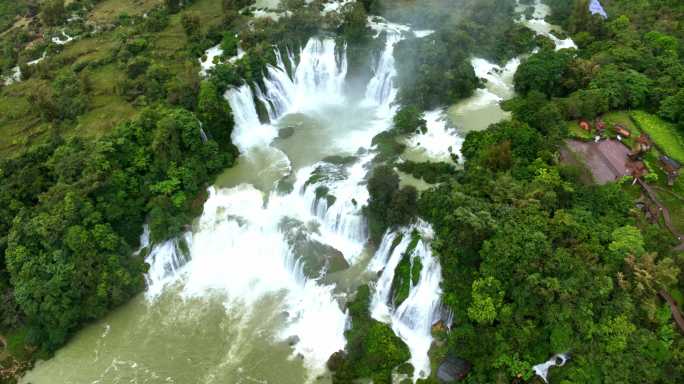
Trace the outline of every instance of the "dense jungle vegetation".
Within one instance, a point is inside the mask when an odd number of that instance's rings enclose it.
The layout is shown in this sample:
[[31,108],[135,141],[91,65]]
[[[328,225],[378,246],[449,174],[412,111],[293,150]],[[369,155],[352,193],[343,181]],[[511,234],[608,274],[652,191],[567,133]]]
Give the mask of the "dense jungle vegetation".
[[[433,246],[443,267],[444,301],[454,313],[454,326],[448,334],[439,334],[447,346],[433,348],[434,357],[455,355],[473,364],[466,383],[536,382],[531,367],[557,353],[569,353],[572,362],[561,369],[551,369],[550,383],[674,383],[684,381],[684,341],[672,318],[668,304],[657,295],[662,289],[678,295],[684,285],[681,269],[684,261],[682,253],[672,250],[679,242],[661,226],[648,222],[634,204],[636,196],[619,182],[597,187],[581,180],[582,169],[559,163],[558,150],[569,133],[567,121],[583,118],[589,120],[611,111],[642,108],[680,127],[677,135],[684,135],[682,117],[684,80],[682,19],[684,7],[679,1],[605,1],[610,19],[590,15],[587,1],[549,1],[553,12],[551,18],[566,29],[580,49],[555,51],[544,37],[520,43],[521,51],[535,45],[540,49],[523,61],[515,76],[516,98],[505,103],[513,117],[482,132],[469,132],[462,149],[464,168],[455,172],[447,166],[398,164],[399,170],[436,179],[441,172],[447,182],[422,194],[417,201],[418,215],[432,223],[437,234]],[[391,164],[400,150],[390,136],[422,129],[421,111],[469,94],[467,86],[445,87],[444,74],[459,73],[466,57],[449,61],[433,60],[418,67],[399,65],[399,79],[418,69],[421,84],[434,82],[422,92],[420,86],[401,89],[403,109],[396,117],[394,131],[376,138],[384,155],[380,160]],[[377,238],[388,228],[412,220],[395,213],[416,211],[410,202],[402,209],[397,177],[390,166],[377,167],[369,182],[371,229]],[[398,55],[413,46],[422,58],[446,36],[438,30],[433,43],[408,41],[400,45]],[[501,62],[520,51],[497,53],[496,46],[484,44],[471,51]],[[444,58],[457,54],[447,37],[445,50],[434,57]],[[363,362],[349,368],[363,371]],[[496,2],[480,2],[479,8]],[[437,382],[434,376],[423,382]],[[484,12],[490,18],[497,12]]]
[[[0,334],[7,335],[14,358],[27,360],[53,352],[86,322],[99,318],[143,289],[144,251],[136,254],[143,223],[149,223],[153,242],[177,235],[201,211],[206,186],[239,155],[230,138],[233,122],[230,107],[222,96],[229,86],[261,81],[263,67],[275,59],[272,47],[297,47],[316,34],[334,33],[349,46],[350,77],[361,73],[380,47],[366,24],[369,12],[436,32],[427,39],[405,39],[396,46],[400,108],[393,129],[372,139],[379,153],[368,181],[371,200],[366,208],[372,240],[377,244],[386,230],[423,218],[435,227],[434,249],[443,269],[443,300],[455,317],[451,331],[434,334],[443,343],[432,351],[434,362],[453,354],[473,364],[466,383],[537,383],[531,368],[556,353],[570,353],[571,363],[550,373],[551,383],[684,383],[684,339],[673,322],[668,305],[656,295],[663,290],[682,296],[684,256],[672,250],[677,243],[661,226],[649,223],[634,206],[635,195],[619,182],[600,187],[583,182],[580,168],[559,163],[558,151],[568,134],[568,121],[593,118],[612,111],[641,109],[671,123],[684,136],[684,4],[677,0],[604,0],[609,19],[589,14],[587,0],[546,0],[553,10],[549,20],[565,28],[579,49],[554,51],[551,41],[514,22],[514,0],[432,0],[429,6],[415,2],[365,1],[348,5],[343,15],[320,16],[321,1],[285,0],[286,18],[253,20],[243,11],[249,0],[144,1],[115,14],[107,13],[107,0],[43,0],[0,3],[0,68],[5,76],[19,65],[23,81],[0,87]],[[469,97],[481,84],[469,61],[474,54],[499,63],[528,52],[515,77],[516,98],[504,103],[512,118],[466,136],[460,169],[444,163],[396,163],[404,148],[398,137],[426,129],[422,112]],[[407,347],[386,327],[368,314],[369,288],[362,286],[348,309],[352,319],[347,350],[334,355],[328,363],[337,384],[370,377],[377,383],[390,383],[392,372],[410,372]],[[218,64],[203,80],[198,60],[207,48],[220,43],[227,58],[237,53],[237,35],[246,55],[237,62]],[[424,193],[400,185],[395,168],[439,184]],[[82,37],[70,46],[53,43],[63,32]],[[22,14],[26,27],[13,26]],[[434,375],[422,382],[438,382]]]

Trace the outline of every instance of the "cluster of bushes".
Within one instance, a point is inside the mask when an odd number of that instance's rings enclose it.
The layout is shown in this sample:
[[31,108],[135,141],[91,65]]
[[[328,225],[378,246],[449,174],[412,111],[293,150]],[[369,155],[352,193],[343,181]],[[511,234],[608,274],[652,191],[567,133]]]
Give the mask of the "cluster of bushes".
[[409,224],[415,216],[417,208],[416,203],[418,194],[415,188],[410,186],[399,187],[399,177],[390,165],[379,165],[372,171],[368,181],[369,200],[368,204],[365,208],[365,212],[368,219],[368,223],[371,241],[378,245],[387,228],[394,228]]
[[[367,284],[359,288],[353,301],[349,303],[348,308],[352,321],[351,328],[345,333],[348,343],[345,351],[340,351],[332,355],[328,362],[328,367],[333,373],[333,383],[340,384],[350,383],[362,378],[370,378],[375,384],[392,384],[392,373],[394,369],[407,361],[411,357],[408,348],[394,333],[388,325],[372,319],[369,312],[371,292]],[[399,367],[406,373],[412,373],[412,367],[406,363],[407,367]]]
[[[420,234],[415,230],[411,234],[411,240],[395,270],[391,287],[392,297],[392,305],[398,307],[407,299],[410,293],[410,288],[415,286],[419,283],[420,274],[422,270],[422,264],[420,258],[414,256],[414,252],[420,240]],[[400,235],[395,240],[395,245],[402,240]]]
[[561,369],[551,370],[550,382],[680,382],[684,376],[684,339],[677,333],[666,304],[658,299],[657,291],[680,285],[680,257],[672,253],[673,240],[661,228],[649,224],[631,210],[634,201],[616,185],[586,186],[579,181],[574,169],[556,164],[554,153],[562,136],[548,137],[544,131],[524,121],[515,111],[513,120],[493,125],[483,132],[469,133],[463,146],[464,169],[448,182],[422,194],[419,200],[419,214],[434,225],[435,234],[433,248],[441,263],[443,275],[443,301],[454,313],[455,323],[447,338],[449,347],[474,365],[468,379],[474,382],[529,380],[535,375],[531,368],[556,353],[571,353],[572,361]]

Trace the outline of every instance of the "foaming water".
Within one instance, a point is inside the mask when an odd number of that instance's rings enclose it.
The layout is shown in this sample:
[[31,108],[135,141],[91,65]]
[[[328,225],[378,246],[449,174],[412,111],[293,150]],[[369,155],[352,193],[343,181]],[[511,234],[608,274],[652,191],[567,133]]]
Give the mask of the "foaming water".
[[450,120],[463,131],[478,130],[486,129],[490,125],[506,118],[510,115],[501,109],[500,103],[514,96],[513,77],[521,61],[519,56],[500,66],[481,58],[472,58],[471,63],[477,76],[484,80],[484,88],[478,88],[473,96],[458,103],[449,109]]
[[215,66],[215,59],[223,54],[223,50],[221,49],[220,44],[210,48],[205,51],[204,57],[199,60],[201,68],[200,75],[205,77],[211,69]]
[[427,129],[425,133],[416,134],[407,139],[406,143],[408,148],[402,157],[407,160],[416,161],[443,161],[450,162],[452,154],[459,155],[464,140],[455,128],[451,127],[446,115],[442,109],[425,112],[424,116]]

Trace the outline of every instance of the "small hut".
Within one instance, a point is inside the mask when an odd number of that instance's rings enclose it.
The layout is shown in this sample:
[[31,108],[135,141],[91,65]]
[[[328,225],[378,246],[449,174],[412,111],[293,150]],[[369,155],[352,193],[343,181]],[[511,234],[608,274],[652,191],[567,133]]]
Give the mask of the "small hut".
[[635,143],[632,150],[629,155],[631,159],[635,159],[640,158],[653,147],[649,136],[641,132],[640,136],[635,139]]
[[666,173],[668,177],[668,185],[673,186],[675,181],[679,174],[679,170],[681,169],[681,165],[679,163],[667,156],[661,156],[659,159],[663,168]]
[[596,130],[599,135],[603,135],[604,131],[605,131],[606,125],[604,121],[599,117],[600,118],[597,118],[595,122],[595,126]]
[[582,120],[579,121],[579,127],[584,130],[588,132],[591,132],[591,126],[588,121],[582,119]]
[[451,354],[449,354],[437,369],[437,378],[443,383],[451,383],[463,380],[468,374],[471,368],[471,364],[466,361]]
[[643,162],[639,161],[633,161],[628,164],[628,170],[631,176],[637,179],[642,177],[648,173],[648,171]]
[[627,138],[631,136],[631,133],[627,128],[620,124],[615,124],[614,129],[617,134],[623,137]]

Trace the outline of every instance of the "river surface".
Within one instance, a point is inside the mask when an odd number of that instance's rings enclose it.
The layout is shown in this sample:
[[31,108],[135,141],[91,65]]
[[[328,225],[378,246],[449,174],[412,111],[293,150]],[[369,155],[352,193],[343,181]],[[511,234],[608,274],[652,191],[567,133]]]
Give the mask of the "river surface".
[[[365,182],[373,158],[372,137],[391,127],[396,93],[393,48],[403,38],[429,38],[430,31],[410,32],[410,28],[374,19],[368,23],[377,31],[387,31],[384,51],[379,55],[368,86],[351,94],[346,85],[346,53],[330,39],[312,38],[299,54],[277,51],[278,63],[266,73],[263,89],[252,84],[229,90],[225,96],[232,108],[236,123],[232,139],[242,152],[236,166],[225,171],[212,186],[203,213],[187,234],[161,244],[148,245],[144,233],[142,243],[150,248],[146,292],[75,335],[51,360],[39,362],[22,380],[22,384],[151,383],[252,383],[301,384],[307,382],[330,382],[324,365],[331,354],[345,347],[344,331],[349,320],[344,305],[360,284],[373,281],[372,317],[387,323],[409,346],[416,379],[430,374],[428,351],[432,342],[431,325],[444,315],[440,303],[441,267],[429,248],[433,230],[424,222],[386,234],[378,248],[369,247],[366,223],[361,211],[368,198]],[[500,67],[477,57],[472,61],[478,75],[486,80],[486,87],[457,105],[427,112],[428,132],[403,139],[408,146],[403,159],[452,161],[450,153],[459,153],[464,131],[481,128],[507,117],[497,103],[513,96],[512,77],[520,61],[519,57]],[[420,276],[401,306],[392,305],[390,290],[395,268],[414,233],[421,237],[412,257],[423,265]],[[257,118],[255,99],[267,105],[271,122],[263,125]],[[402,183],[425,189],[430,185],[407,175],[402,175]],[[287,60],[296,68],[291,74],[285,70]],[[398,236],[404,237],[392,248]]]

